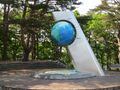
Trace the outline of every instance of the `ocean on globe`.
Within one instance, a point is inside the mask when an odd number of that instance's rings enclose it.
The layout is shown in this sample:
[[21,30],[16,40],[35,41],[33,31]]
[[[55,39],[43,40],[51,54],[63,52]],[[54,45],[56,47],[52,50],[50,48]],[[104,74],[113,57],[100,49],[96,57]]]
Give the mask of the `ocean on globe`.
[[62,46],[66,46],[71,44],[74,40],[76,35],[76,31],[74,27],[70,22],[66,21],[60,21],[56,23],[55,24],[52,28],[51,31],[51,35],[53,42],[55,42],[57,45]]

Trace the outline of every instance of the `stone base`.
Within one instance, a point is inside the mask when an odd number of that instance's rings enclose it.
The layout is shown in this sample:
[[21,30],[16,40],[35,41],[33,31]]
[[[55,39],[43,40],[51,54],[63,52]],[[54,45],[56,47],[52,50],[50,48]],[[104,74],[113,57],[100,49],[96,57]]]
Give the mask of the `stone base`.
[[63,69],[65,70],[54,70],[50,71],[46,70],[48,71],[43,71],[37,72],[32,75],[32,77],[40,79],[43,79],[54,80],[55,79],[60,80],[64,79],[62,80],[67,79],[65,80],[74,79],[78,79],[83,78],[94,77],[95,75],[91,73],[80,72],[76,70],[67,70]]

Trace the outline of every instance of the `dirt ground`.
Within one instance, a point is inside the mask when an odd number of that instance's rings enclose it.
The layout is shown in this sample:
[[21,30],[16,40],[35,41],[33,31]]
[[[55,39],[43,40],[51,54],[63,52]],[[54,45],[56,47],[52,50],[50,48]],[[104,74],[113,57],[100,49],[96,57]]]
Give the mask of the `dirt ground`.
[[48,80],[36,79],[30,76],[32,75],[32,74],[36,72],[41,71],[41,69],[34,69],[28,70],[25,69],[21,70],[16,70],[4,71],[0,71],[0,88],[1,86],[0,90],[120,90],[120,70],[119,72],[113,71],[106,72],[105,71],[106,75],[102,77],[94,77],[81,79],[71,80]]

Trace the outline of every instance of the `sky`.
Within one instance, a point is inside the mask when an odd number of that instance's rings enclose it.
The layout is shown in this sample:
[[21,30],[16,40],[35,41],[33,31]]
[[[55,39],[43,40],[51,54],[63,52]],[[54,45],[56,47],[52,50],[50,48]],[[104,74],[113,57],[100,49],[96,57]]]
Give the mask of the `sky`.
[[78,10],[81,15],[85,15],[87,12],[88,11],[90,10],[88,9],[93,9],[94,8],[100,4],[101,4],[101,0],[79,0],[83,3],[79,6]]

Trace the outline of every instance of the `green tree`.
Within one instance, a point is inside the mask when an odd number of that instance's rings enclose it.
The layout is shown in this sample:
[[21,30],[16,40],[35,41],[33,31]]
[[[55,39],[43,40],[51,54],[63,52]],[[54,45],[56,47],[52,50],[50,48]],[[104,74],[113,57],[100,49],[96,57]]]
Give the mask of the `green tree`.
[[71,5],[74,4],[79,4],[72,1],[74,0],[56,0],[55,3],[56,4],[51,4],[51,1],[49,0],[40,1],[36,0],[30,1],[32,0],[0,0],[0,3],[3,8],[0,8],[0,11],[5,11],[0,13],[1,17],[0,18],[0,42],[1,47],[0,48],[0,53],[3,55],[0,55],[4,61],[8,59],[17,60],[19,57],[24,59],[23,60],[23,61],[27,61],[31,59],[35,60],[36,59],[52,59],[56,60],[61,58],[63,52],[62,51],[63,48],[58,46],[57,46],[51,42],[50,37],[50,29],[54,21],[51,13],[52,11],[56,11],[69,9],[72,10],[76,8]]
[[9,33],[9,16],[10,12],[13,7],[17,7],[16,6],[19,0],[0,0],[0,4],[2,4],[3,10],[3,18],[1,22],[1,26],[2,30],[1,35],[2,33],[2,38],[1,39],[3,47],[2,48],[2,53],[1,51],[2,55],[2,60],[6,61],[8,58],[8,49],[9,43],[8,45]]
[[[120,16],[120,1],[118,0],[102,0],[102,4],[98,6],[95,10],[96,11],[100,13],[107,13],[108,15],[106,19],[108,23],[109,21],[111,23],[111,27],[109,27],[115,31],[113,32],[117,32],[118,33],[117,38],[118,43],[118,47],[120,47],[120,24],[119,26],[120,22],[119,24]],[[120,50],[118,55],[119,61],[117,62],[120,62]]]
[[90,37],[89,35],[89,41],[91,45],[92,46],[95,53],[99,61],[102,65],[102,67],[107,66],[107,69],[109,69],[109,65],[115,63],[116,63],[117,59],[116,56],[117,52],[117,48],[115,47],[117,47],[116,43],[113,42],[116,42],[116,33],[112,28],[111,30],[111,26],[112,24],[106,21],[106,19],[108,16],[108,14],[99,14],[95,13],[93,14],[92,15],[92,19],[89,21],[87,27],[86,25],[86,29],[85,32],[89,33]]
[[[64,8],[68,9],[69,3],[72,0],[58,0],[56,1],[56,5],[59,6],[60,4],[60,7],[58,8],[56,10],[56,6],[52,5],[49,4],[50,0],[45,0],[43,4],[43,2],[36,3],[38,2],[35,0],[33,4],[29,4],[29,0],[26,0],[23,11],[23,17],[22,17],[26,24],[23,25],[21,29],[21,35],[23,36],[21,36],[24,52],[24,56],[23,60],[29,61],[28,60],[28,58],[31,52],[32,52],[32,57],[33,59],[37,58],[35,57],[36,52],[36,48],[35,46],[36,40],[35,40],[37,37],[36,33],[41,32],[41,31],[45,32],[43,37],[45,37],[44,42],[45,43],[50,43],[49,30],[53,20],[51,14],[49,13],[50,11],[50,7],[54,7],[53,11],[58,10],[61,8],[60,10],[64,10]],[[55,53],[58,55],[56,56],[61,55],[57,53],[59,52],[60,53],[59,49],[61,50],[60,46],[59,48],[58,46],[55,51],[59,51]],[[47,37],[47,41],[46,39]],[[28,13],[30,14],[27,14]]]

